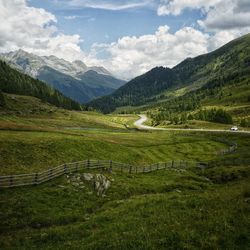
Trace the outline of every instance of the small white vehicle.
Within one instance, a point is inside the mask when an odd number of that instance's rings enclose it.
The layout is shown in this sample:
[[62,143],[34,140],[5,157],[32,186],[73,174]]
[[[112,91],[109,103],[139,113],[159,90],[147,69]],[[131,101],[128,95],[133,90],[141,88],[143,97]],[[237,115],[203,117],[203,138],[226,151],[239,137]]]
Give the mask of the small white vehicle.
[[233,126],[233,128],[232,126],[230,130],[233,131],[238,131],[238,127],[237,126]]

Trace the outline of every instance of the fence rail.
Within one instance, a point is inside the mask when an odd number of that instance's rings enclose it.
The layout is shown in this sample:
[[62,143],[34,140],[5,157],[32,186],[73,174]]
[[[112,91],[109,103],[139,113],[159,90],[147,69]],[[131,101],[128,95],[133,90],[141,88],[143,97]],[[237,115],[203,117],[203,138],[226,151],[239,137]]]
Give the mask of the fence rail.
[[135,166],[109,160],[85,160],[81,161],[72,163],[68,163],[49,169],[45,171],[28,174],[11,175],[5,176],[0,176],[0,188],[5,188],[22,186],[33,185],[37,185],[53,179],[60,176],[64,174],[71,173],[86,169],[101,169],[106,170],[112,172],[112,171],[124,173],[129,173],[133,174],[140,173],[145,173],[157,170],[169,168],[185,168],[195,166],[199,166],[200,163],[188,161],[177,161],[161,162],[153,164],[146,166]]

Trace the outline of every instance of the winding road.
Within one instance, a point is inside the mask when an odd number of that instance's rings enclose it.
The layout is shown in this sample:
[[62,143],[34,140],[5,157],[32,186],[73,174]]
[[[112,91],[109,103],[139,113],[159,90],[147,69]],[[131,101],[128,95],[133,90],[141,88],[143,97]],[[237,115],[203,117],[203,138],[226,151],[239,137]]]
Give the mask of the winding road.
[[136,122],[135,120],[134,124],[137,128],[147,130],[167,131],[194,131],[211,132],[220,132],[237,133],[246,134],[250,134],[250,131],[243,130],[233,131],[229,130],[215,129],[201,129],[203,128],[197,129],[192,129],[186,128],[188,129],[180,128],[156,128],[151,126],[145,125],[142,124],[148,120],[147,116],[142,114],[143,115],[139,115],[140,117]]

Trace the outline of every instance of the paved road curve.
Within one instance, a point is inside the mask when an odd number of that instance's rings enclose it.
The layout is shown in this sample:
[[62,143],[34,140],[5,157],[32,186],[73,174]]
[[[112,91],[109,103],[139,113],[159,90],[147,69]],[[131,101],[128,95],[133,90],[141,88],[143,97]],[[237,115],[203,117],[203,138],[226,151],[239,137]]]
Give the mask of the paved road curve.
[[152,130],[165,131],[196,131],[213,132],[222,132],[235,133],[239,133],[250,134],[250,131],[239,130],[237,131],[226,130],[218,129],[193,129],[175,128],[157,128],[145,125],[142,124],[148,119],[146,115],[139,115],[140,117],[141,118],[134,122],[134,124],[137,128],[142,129]]

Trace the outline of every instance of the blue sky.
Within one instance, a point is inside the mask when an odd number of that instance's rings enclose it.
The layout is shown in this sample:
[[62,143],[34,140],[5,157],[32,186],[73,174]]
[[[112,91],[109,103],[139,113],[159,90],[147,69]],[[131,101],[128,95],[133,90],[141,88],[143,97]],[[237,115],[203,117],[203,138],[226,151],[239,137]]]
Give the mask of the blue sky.
[[0,0],[0,52],[14,51],[20,48],[34,54],[41,55],[53,55],[69,61],[80,60],[90,66],[98,65],[106,68],[115,76],[128,80],[147,71],[156,66],[172,67],[188,57],[192,57],[209,52],[218,48],[231,40],[250,32],[250,0],[245,0]]
[[[82,49],[89,50],[93,43],[108,43],[113,42],[124,36],[140,36],[146,34],[151,34],[155,32],[160,25],[168,25],[172,33],[184,26],[195,26],[199,28],[195,22],[203,16],[200,10],[186,10],[182,15],[176,16],[158,16],[156,10],[157,5],[151,5],[151,4],[136,8],[131,8],[120,10],[113,10],[97,8],[81,7],[71,7],[66,4],[61,4],[60,1],[42,0],[29,0],[29,5],[34,7],[43,8],[55,15],[58,21],[57,26],[61,32],[73,35],[77,33],[85,40],[81,45]],[[105,1],[108,2],[119,2],[122,4],[123,1],[115,0],[117,1]]]

